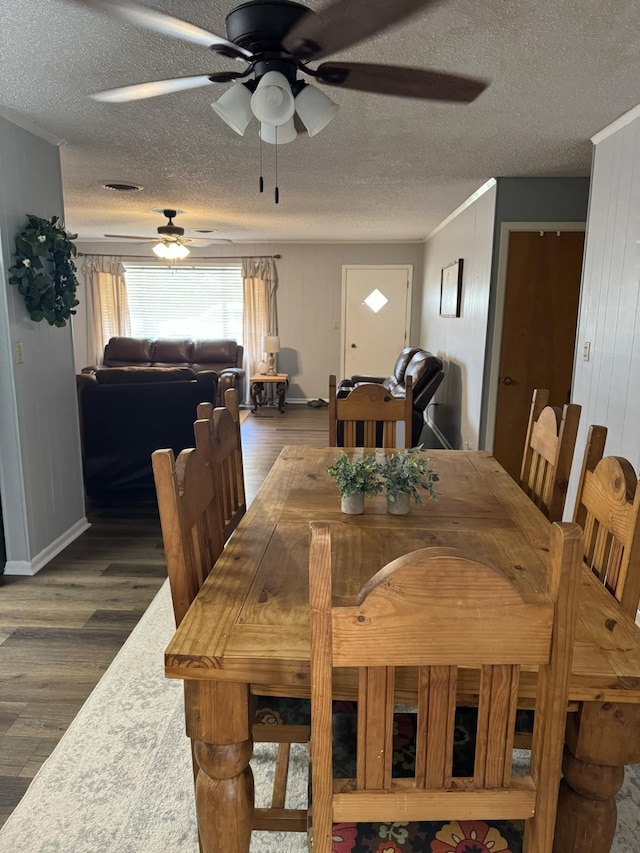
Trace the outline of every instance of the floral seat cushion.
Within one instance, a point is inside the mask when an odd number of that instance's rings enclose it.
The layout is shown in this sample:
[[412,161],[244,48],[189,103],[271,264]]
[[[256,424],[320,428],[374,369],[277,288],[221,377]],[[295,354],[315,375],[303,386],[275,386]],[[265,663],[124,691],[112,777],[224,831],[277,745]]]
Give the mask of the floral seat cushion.
[[516,724],[515,728],[516,732],[526,734],[533,734],[534,718],[534,710],[520,709],[516,713]]
[[[333,824],[333,853],[522,853],[523,822],[519,821],[459,821],[444,820],[439,821]],[[334,776],[338,778],[354,778],[356,769],[356,710],[334,702],[333,726],[334,736],[333,758]],[[455,722],[453,771],[454,776],[473,776],[477,708],[457,708]],[[416,715],[412,713],[395,713],[394,718],[393,757],[393,777],[412,777],[415,772]],[[313,850],[313,809],[311,804],[309,811],[309,830],[310,849]]]
[[[266,696],[257,696],[257,703],[254,723],[270,725],[301,725],[310,726],[311,718],[311,708],[309,699]],[[357,704],[352,701],[341,701],[335,700],[333,704],[333,714],[350,714],[355,719]]]
[[[334,774],[335,778],[354,778],[356,773],[356,752],[357,732],[355,707],[350,709],[343,704],[334,703],[333,724],[333,752]],[[472,776],[475,756],[475,736],[477,724],[477,708],[457,708],[455,717],[453,771],[453,776]],[[394,777],[412,777],[415,773],[416,714],[412,713],[394,713],[393,754],[392,763]]]
[[257,696],[257,701],[254,724],[277,725],[310,725],[310,699],[305,699],[265,696]]
[[334,824],[332,853],[522,853],[522,829],[518,822],[502,821],[435,821],[431,822],[389,823],[352,823]]

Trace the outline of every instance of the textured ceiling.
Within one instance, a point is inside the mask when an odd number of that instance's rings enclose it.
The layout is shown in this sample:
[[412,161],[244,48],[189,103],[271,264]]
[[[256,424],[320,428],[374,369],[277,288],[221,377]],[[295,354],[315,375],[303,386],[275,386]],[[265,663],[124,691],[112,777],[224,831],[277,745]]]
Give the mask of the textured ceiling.
[[[451,0],[437,4],[399,27],[330,58],[426,67],[490,78],[493,84],[471,106],[448,105],[325,88],[341,108],[333,122],[315,138],[302,137],[278,149],[280,205],[273,204],[274,146],[264,145],[265,194],[258,194],[259,154],[255,122],[240,138],[216,116],[209,106],[227,87],[219,84],[127,104],[97,103],[89,93],[132,83],[235,68],[235,64],[200,47],[142,29],[64,0],[15,0],[0,7],[0,107],[60,139],[67,225],[83,238],[100,238],[106,233],[152,234],[164,220],[151,209],[176,206],[186,212],[178,220],[187,230],[211,228],[234,242],[305,240],[420,240],[489,177],[588,175],[592,148],[588,138],[640,101],[640,47],[637,0]],[[231,0],[147,0],[148,5],[225,36],[224,17],[236,4]],[[143,185],[145,191],[126,195],[102,190],[105,181],[126,181]],[[366,16],[367,0],[356,0]],[[317,11],[323,3],[307,2]]]

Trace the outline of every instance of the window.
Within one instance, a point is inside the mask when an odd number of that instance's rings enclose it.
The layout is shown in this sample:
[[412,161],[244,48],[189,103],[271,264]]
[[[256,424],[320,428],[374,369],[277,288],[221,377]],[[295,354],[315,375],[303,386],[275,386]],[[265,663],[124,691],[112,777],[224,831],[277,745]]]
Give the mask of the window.
[[243,285],[241,265],[235,264],[212,266],[166,266],[125,263],[125,278],[130,315],[131,335],[135,337],[183,337],[197,339],[234,339],[241,344],[243,336]]

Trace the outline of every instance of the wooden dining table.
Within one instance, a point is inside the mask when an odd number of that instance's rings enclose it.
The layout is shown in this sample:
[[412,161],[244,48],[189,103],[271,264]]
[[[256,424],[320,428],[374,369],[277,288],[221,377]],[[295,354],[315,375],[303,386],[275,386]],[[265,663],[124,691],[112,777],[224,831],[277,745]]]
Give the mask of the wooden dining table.
[[[308,588],[309,521],[328,520],[332,537],[335,602],[349,602],[372,575],[390,561],[407,552],[430,546],[453,546],[502,570],[523,592],[545,590],[551,524],[490,454],[484,452],[430,451],[427,456],[438,475],[439,500],[413,506],[407,516],[388,515],[383,495],[366,501],[364,515],[343,515],[335,483],[325,471],[341,451],[335,448],[285,447],[165,651],[165,675],[185,681],[186,726],[199,766],[196,801],[202,848],[206,853],[248,853],[253,813],[251,714],[253,694],[305,697],[310,696],[310,642]],[[640,630],[592,573],[584,566],[569,692],[570,700],[554,853],[605,853],[611,849],[616,823],[615,795],[622,784],[625,764],[640,762]],[[355,682],[351,673],[338,674],[334,688],[336,697],[355,698]],[[398,701],[415,701],[415,684],[409,671],[397,690]],[[524,703],[535,694],[536,672],[522,676],[521,698]],[[472,693],[477,687],[460,679],[460,691]]]

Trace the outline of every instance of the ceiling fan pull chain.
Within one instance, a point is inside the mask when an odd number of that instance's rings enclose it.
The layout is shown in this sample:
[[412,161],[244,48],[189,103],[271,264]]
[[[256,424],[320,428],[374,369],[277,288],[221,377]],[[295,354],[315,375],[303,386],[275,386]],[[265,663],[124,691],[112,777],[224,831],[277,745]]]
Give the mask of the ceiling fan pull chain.
[[278,126],[276,126],[275,129],[275,180],[274,201],[276,205],[279,203],[278,171]]
[[262,193],[264,192],[263,165],[262,148],[262,139],[259,134],[259,165],[260,169],[259,186],[259,192]]

